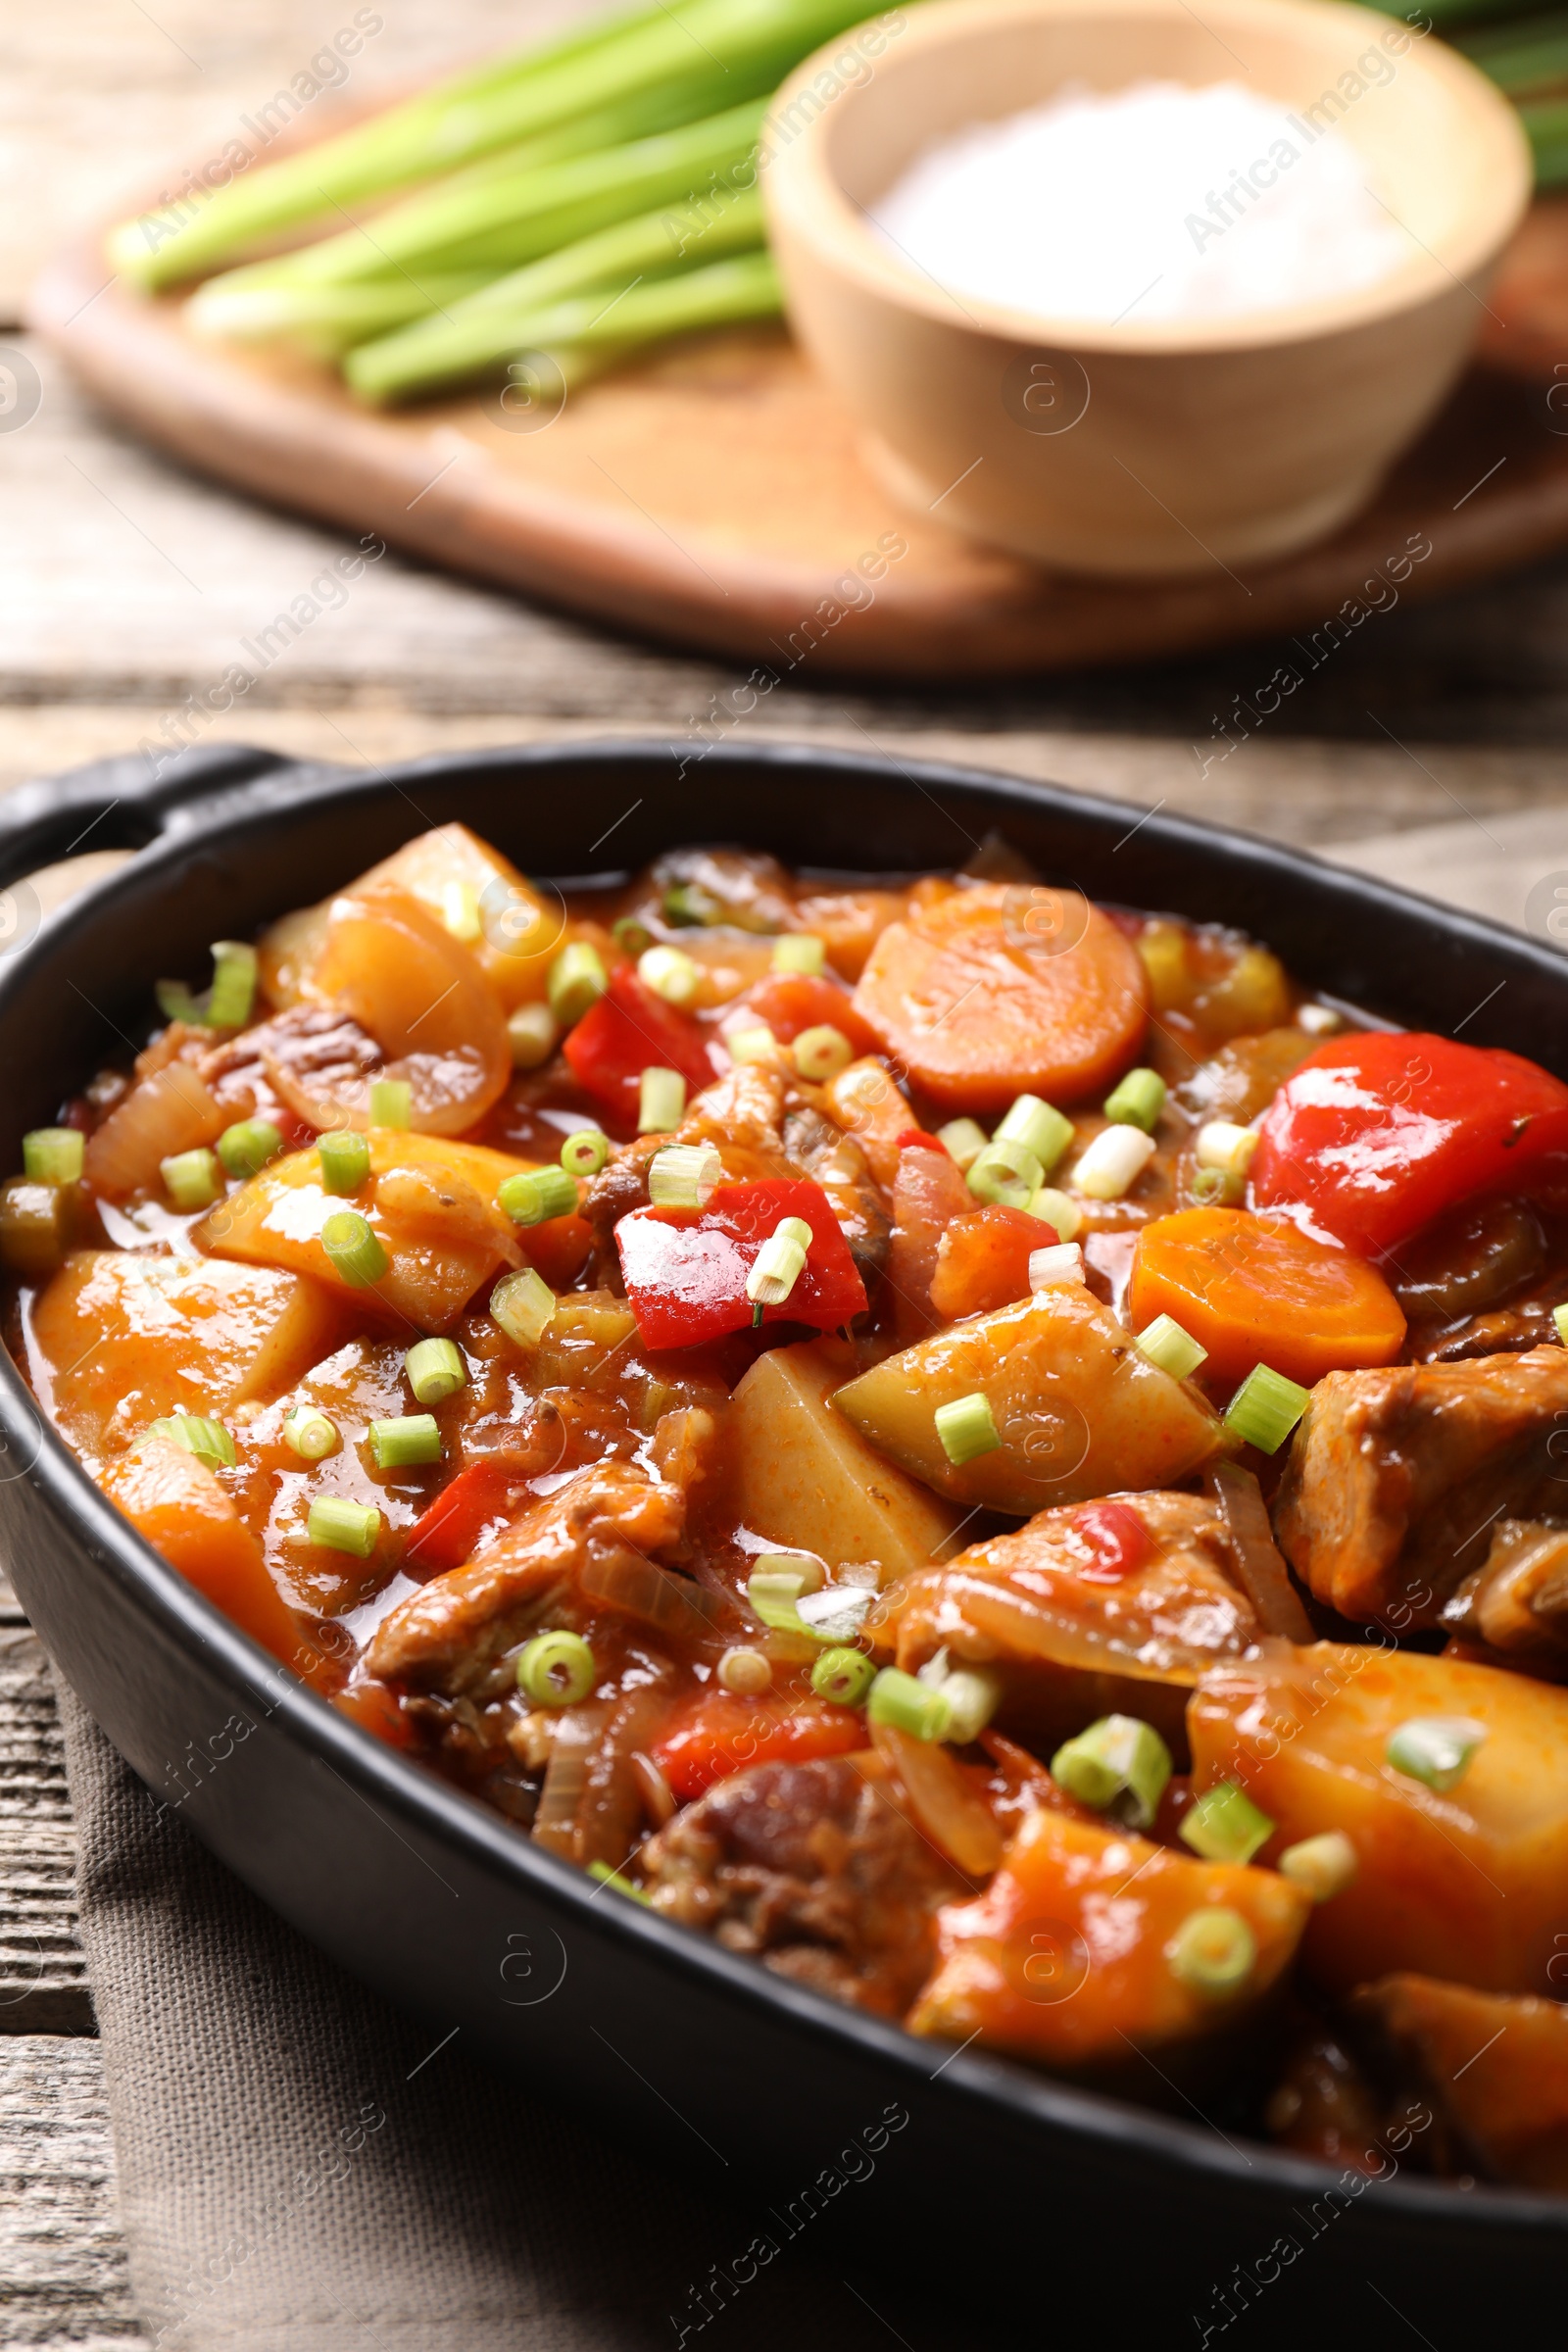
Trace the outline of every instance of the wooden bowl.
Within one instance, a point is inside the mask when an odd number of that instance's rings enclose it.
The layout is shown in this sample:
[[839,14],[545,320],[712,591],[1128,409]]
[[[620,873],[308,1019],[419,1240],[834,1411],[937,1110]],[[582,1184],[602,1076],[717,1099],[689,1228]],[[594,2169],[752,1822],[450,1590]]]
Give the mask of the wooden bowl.
[[[1457,53],[1387,17],[1330,0],[1206,0],[1200,15],[1180,0],[929,0],[870,22],[807,61],[778,93],[763,135],[763,192],[792,324],[859,422],[870,462],[906,502],[966,531],[1054,566],[1113,576],[1172,575],[1282,556],[1329,533],[1359,509],[1452,387],[1481,324],[1489,276],[1530,201],[1532,162],[1516,113]],[[1029,315],[942,287],[884,240],[864,216],[926,149],[974,123],[1010,117],[1072,82],[1104,92],[1151,77],[1200,86],[1230,80],[1281,102],[1298,118],[1304,145],[1333,123],[1366,159],[1369,183],[1409,236],[1409,258],[1377,282],[1342,296],[1238,316],[1111,323]]]

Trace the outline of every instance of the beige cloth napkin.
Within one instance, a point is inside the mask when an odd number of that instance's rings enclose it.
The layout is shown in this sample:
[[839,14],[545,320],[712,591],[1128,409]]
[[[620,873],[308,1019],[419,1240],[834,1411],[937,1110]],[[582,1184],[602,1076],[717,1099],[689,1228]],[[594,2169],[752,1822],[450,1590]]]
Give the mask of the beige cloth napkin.
[[[59,1693],[79,1848],[80,1928],[100,2029],[116,2154],[119,2205],[139,2317],[160,2352],[657,2352],[744,2344],[749,2352],[883,2352],[932,2344],[929,2295],[914,2318],[897,2288],[873,2272],[811,2268],[787,2246],[727,2303],[692,2297],[767,2225],[759,2198],[729,2206],[688,2192],[682,2149],[651,2167],[530,2093],[524,2082],[438,2044],[426,2024],[400,2015],[312,1948],[226,1871],[129,1771],[61,1679]],[[945,2318],[939,2340],[954,2352],[979,2349]]]

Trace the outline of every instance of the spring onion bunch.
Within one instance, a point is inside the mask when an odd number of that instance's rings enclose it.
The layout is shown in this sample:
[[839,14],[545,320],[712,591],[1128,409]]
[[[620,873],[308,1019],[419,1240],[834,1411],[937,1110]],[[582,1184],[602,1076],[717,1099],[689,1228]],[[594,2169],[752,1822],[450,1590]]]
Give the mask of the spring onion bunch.
[[656,0],[459,76],[300,155],[245,172],[204,199],[191,195],[122,224],[109,243],[120,275],[149,293],[203,279],[188,308],[196,331],[232,342],[290,340],[341,369],[366,401],[395,402],[528,362],[546,383],[569,388],[655,339],[777,314],[780,300],[757,195],[758,140],[769,96],[800,60],[861,18],[864,0]]
[[1419,11],[1406,0],[1368,0],[1380,12],[1398,19],[1425,19],[1434,31],[1463,52],[1515,104],[1533,152],[1538,189],[1568,185],[1568,15],[1534,10],[1516,0],[1423,0]]

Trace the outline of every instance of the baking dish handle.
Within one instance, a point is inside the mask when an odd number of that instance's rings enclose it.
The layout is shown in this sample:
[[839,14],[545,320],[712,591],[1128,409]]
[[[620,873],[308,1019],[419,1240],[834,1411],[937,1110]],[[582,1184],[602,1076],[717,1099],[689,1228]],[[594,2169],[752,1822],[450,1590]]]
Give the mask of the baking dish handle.
[[296,763],[283,754],[256,747],[222,744],[192,749],[155,760],[144,752],[116,757],[24,784],[0,796],[0,892],[27,873],[74,855],[109,849],[135,850],[149,846],[176,820],[188,820],[194,805]]

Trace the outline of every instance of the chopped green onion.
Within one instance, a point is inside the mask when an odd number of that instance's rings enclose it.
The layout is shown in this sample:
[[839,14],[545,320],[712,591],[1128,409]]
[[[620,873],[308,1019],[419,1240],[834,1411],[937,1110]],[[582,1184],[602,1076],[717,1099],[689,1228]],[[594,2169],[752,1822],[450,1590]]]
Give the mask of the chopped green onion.
[[368,1437],[377,1467],[384,1471],[433,1462],[441,1458],[442,1445],[439,1427],[432,1415],[427,1413],[375,1419],[368,1424]]
[[744,1064],[767,1066],[776,1061],[779,1054],[778,1042],[771,1028],[760,1022],[752,1021],[724,1033],[723,1042],[733,1061]]
[[525,1267],[504,1277],[492,1290],[489,1305],[490,1318],[516,1346],[535,1346],[557,1311],[558,1298],[533,1267]]
[[548,1166],[520,1172],[505,1179],[496,1193],[497,1204],[514,1225],[527,1228],[575,1211],[578,1201],[577,1182],[562,1168]]
[[1127,1072],[1103,1104],[1103,1115],[1112,1122],[1130,1124],[1147,1132],[1152,1132],[1163,1107],[1167,1092],[1165,1081],[1152,1068],[1140,1067]]
[[854,1046],[843,1031],[831,1024],[819,1024],[802,1031],[793,1042],[792,1053],[797,1073],[808,1082],[826,1083],[849,1066],[855,1057]]
[[1239,1783],[1227,1780],[1201,1793],[1180,1820],[1179,1837],[1203,1859],[1230,1864],[1246,1864],[1267,1841],[1277,1825],[1252,1802]]
[[725,1651],[718,1662],[716,1678],[721,1688],[737,1695],[759,1695],[772,1685],[772,1666],[764,1652],[751,1645],[735,1645]]
[[[947,1702],[950,1722],[942,1737],[954,1744],[964,1745],[974,1740],[990,1721],[1001,1701],[1004,1690],[1000,1678],[983,1669],[956,1669],[929,1683]],[[923,1669],[918,1680],[929,1681]]]
[[610,1147],[608,1139],[601,1131],[584,1129],[575,1132],[563,1144],[560,1154],[561,1167],[571,1177],[591,1178],[603,1169],[609,1159]]
[[821,1565],[816,1559],[787,1554],[760,1554],[750,1574],[747,1589],[748,1603],[761,1622],[771,1630],[808,1637],[809,1629],[798,1613],[801,1597],[821,1590],[824,1579]]
[[430,1337],[418,1342],[406,1352],[405,1368],[413,1394],[420,1404],[429,1405],[439,1402],[466,1386],[468,1377],[466,1360],[455,1343],[448,1338]]
[[516,1680],[521,1692],[539,1706],[567,1706],[577,1704],[591,1692],[599,1672],[591,1645],[580,1636],[563,1628],[538,1634],[525,1644],[517,1657]]
[[200,1148],[167,1157],[159,1163],[161,1177],[175,1208],[186,1214],[211,1206],[222,1190],[222,1177],[219,1162],[211,1149]]
[[1389,1764],[1403,1776],[1417,1780],[1438,1792],[1445,1792],[1459,1784],[1488,1735],[1487,1727],[1475,1720],[1458,1717],[1414,1717],[1397,1727],[1388,1740],[1385,1752]]
[[949,1122],[937,1130],[937,1139],[942,1142],[961,1172],[966,1172],[989,1142],[984,1131],[972,1118],[962,1117]]
[[762,1246],[748,1274],[745,1289],[755,1308],[754,1324],[760,1321],[763,1308],[782,1304],[788,1299],[808,1262],[808,1253],[813,1238],[810,1226],[799,1217],[786,1217]]
[[336,1496],[318,1496],[310,1503],[307,1532],[311,1543],[363,1559],[371,1558],[381,1532],[382,1518],[378,1508]]
[[1191,1198],[1198,1206],[1240,1206],[1245,1199],[1245,1179],[1235,1171],[1211,1167],[1200,1167],[1195,1170],[1190,1187]]
[[1002,1446],[988,1398],[977,1392],[937,1407],[934,1416],[937,1435],[949,1461],[957,1468],[997,1449]]
[[369,1287],[388,1273],[390,1262],[381,1242],[365,1217],[353,1210],[334,1211],[322,1224],[320,1236],[325,1254],[339,1278],[355,1287]]
[[1309,1391],[1261,1363],[1250,1372],[1233,1396],[1223,1418],[1233,1435],[1272,1455],[1298,1423],[1309,1401]]
[[1195,1143],[1195,1156],[1200,1169],[1213,1169],[1245,1180],[1259,1140],[1254,1129],[1224,1120],[1206,1122],[1199,1131]]
[[684,1077],[673,1069],[653,1065],[643,1069],[640,1076],[638,1134],[668,1133],[677,1128],[685,1112],[687,1089]]
[[409,1130],[412,1122],[412,1083],[406,1080],[378,1078],[370,1082],[368,1113],[371,1126],[401,1130]]
[[560,1032],[558,1018],[547,1004],[537,1003],[520,1006],[510,1015],[507,1026],[514,1068],[521,1070],[529,1070],[543,1066],[555,1052]]
[[995,1139],[975,1157],[965,1175],[970,1193],[983,1202],[1027,1208],[1041,1186],[1044,1172],[1040,1159],[1025,1143]]
[[257,978],[258,960],[256,948],[245,942],[223,941],[213,944],[215,967],[207,1010],[207,1024],[220,1029],[243,1029],[252,1017]]
[[1123,1198],[1156,1152],[1155,1141],[1139,1126],[1123,1123],[1108,1126],[1093,1139],[1075,1165],[1070,1178],[1076,1190],[1092,1200],[1108,1200]]
[[1084,1281],[1084,1260],[1082,1247],[1074,1242],[1042,1248],[1031,1252],[1027,1263],[1027,1275],[1031,1294],[1066,1283]]
[[1554,1324],[1559,1339],[1564,1346],[1568,1346],[1568,1305],[1560,1305],[1552,1310]]
[[689,1006],[694,1001],[702,982],[702,972],[695,960],[678,948],[660,945],[648,948],[638,959],[638,976],[648,988],[664,1001],[677,1007]]
[[821,938],[811,934],[802,933],[781,936],[775,940],[770,960],[774,971],[821,977],[825,967],[825,944]]
[[812,1593],[803,1595],[796,1606],[801,1621],[812,1638],[841,1643],[849,1642],[858,1636],[872,1604],[874,1593],[870,1587],[830,1585]]
[[646,1891],[607,1862],[596,1860],[587,1863],[587,1875],[602,1885],[645,1906],[649,1906],[652,1900]]
[[1250,1979],[1258,1956],[1254,1933],[1243,1915],[1230,1907],[1216,1906],[1193,1911],[1164,1949],[1172,1973],[1185,1986],[1212,1997],[1219,1997],[1241,1990]]
[[1345,1833],[1333,1830],[1295,1843],[1280,1854],[1276,1866],[1282,1875],[1307,1892],[1315,1903],[1325,1902],[1346,1889],[1357,1876],[1358,1860],[1354,1845]]
[[283,1138],[278,1128],[268,1120],[250,1119],[230,1125],[219,1137],[216,1148],[219,1158],[231,1176],[242,1181],[254,1175],[283,1151]]
[[1068,1148],[1074,1132],[1072,1123],[1062,1113],[1037,1096],[1025,1094],[1016,1098],[995,1130],[993,1144],[1022,1144],[1040,1163],[1042,1176],[1050,1174]]
[[1147,1359],[1175,1379],[1187,1379],[1207,1357],[1208,1351],[1172,1317],[1162,1312],[1136,1339],[1137,1348]]
[[150,1423],[148,1434],[177,1445],[211,1468],[235,1466],[237,1456],[232,1437],[221,1421],[180,1411]]
[[370,1163],[368,1145],[365,1136],[353,1130],[333,1130],[320,1134],[317,1147],[324,1190],[336,1196],[345,1197],[355,1194],[368,1177]]
[[1065,1193],[1054,1188],[1042,1187],[1027,1204],[1029,1213],[1039,1217],[1055,1231],[1062,1245],[1073,1243],[1083,1226],[1083,1211],[1081,1205]]
[[611,927],[612,936],[625,955],[638,959],[654,943],[654,936],[645,923],[635,917],[624,916],[617,919]]
[[921,1741],[937,1741],[947,1738],[952,1718],[952,1709],[943,1691],[893,1666],[878,1671],[871,1685],[866,1703],[869,1720],[893,1727]]
[[864,1701],[877,1673],[873,1663],[862,1651],[846,1646],[836,1646],[823,1651],[812,1667],[810,1682],[816,1695],[833,1703],[848,1707],[858,1707]]
[[701,1208],[723,1179],[723,1163],[716,1150],[710,1146],[669,1146],[654,1153],[648,1167],[648,1185],[651,1201],[658,1206]]
[[549,1009],[562,1028],[572,1027],[606,992],[609,977],[600,954],[590,942],[576,941],[564,948],[551,966],[548,982]]
[[1114,1713],[1100,1720],[1058,1748],[1050,1766],[1052,1777],[1071,1794],[1096,1811],[1109,1812],[1127,1826],[1141,1830],[1151,1827],[1174,1768],[1169,1748],[1155,1729],[1146,1721]]
[[665,920],[675,927],[704,927],[723,923],[726,912],[722,903],[697,883],[676,883],[665,889],[662,909]]
[[71,1185],[80,1181],[83,1172],[85,1137],[77,1130],[73,1128],[46,1128],[27,1132],[23,1139],[24,1175],[28,1181],[59,1186]]
[[315,1462],[335,1453],[341,1446],[341,1435],[335,1423],[318,1405],[302,1402],[291,1409],[285,1418],[282,1433],[285,1445],[303,1459]]

